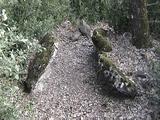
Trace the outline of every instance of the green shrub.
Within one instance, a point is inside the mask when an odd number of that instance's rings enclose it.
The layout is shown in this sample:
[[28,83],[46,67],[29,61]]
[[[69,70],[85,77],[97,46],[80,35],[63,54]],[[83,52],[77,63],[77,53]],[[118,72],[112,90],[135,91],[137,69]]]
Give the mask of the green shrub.
[[8,14],[10,17],[9,21],[8,21],[11,25],[14,24],[17,26],[18,30],[18,32],[23,33],[23,35],[30,37],[32,37],[41,38],[44,34],[50,30],[54,29],[53,28],[56,24],[61,22],[67,15],[68,17],[68,0],[62,1],[64,0],[53,0],[55,1],[49,0],[10,0],[12,1],[6,0],[6,1],[4,0],[2,7],[7,9]]
[[84,0],[70,0],[70,6],[72,11],[77,17],[78,18],[82,17],[87,19],[88,21],[93,22],[104,20],[108,20],[111,25],[117,30],[128,31],[129,21],[129,1],[127,0],[120,0],[116,1],[112,0],[92,0],[88,1]]
[[[78,19],[79,18],[82,17],[86,19],[91,22],[94,22],[103,20],[107,21],[106,20],[114,27],[116,31],[127,32],[125,31],[130,31],[130,14],[131,16],[130,9],[130,4],[129,0],[88,0],[70,0],[70,5],[72,13],[74,13]],[[146,7],[148,8],[148,15],[150,22],[150,28],[151,32],[158,33],[160,33],[160,1],[158,4],[154,4],[150,6]],[[149,0],[148,3],[149,4],[155,3],[158,1],[156,0]]]
[[153,100],[158,104],[159,107],[160,103],[160,61],[154,61],[156,62],[152,62],[151,65],[151,69],[152,75],[154,78],[155,80],[156,78],[154,89],[155,87],[156,93],[157,94],[153,96]]
[[7,79],[15,79],[19,80],[26,72],[27,63],[28,55],[32,52],[37,50],[41,48],[37,43],[39,42],[33,38],[35,38],[39,40],[42,37],[55,26],[63,20],[67,15],[68,17],[68,0],[63,1],[61,0],[53,0],[55,1],[47,0],[1,0],[2,4],[0,4],[1,9],[6,9],[7,13],[8,19],[5,23],[6,25],[1,24],[0,27],[0,34],[1,32],[0,39],[0,71],[0,77],[4,77]]
[[[17,120],[19,115],[19,111],[17,109],[15,105],[15,101],[13,101],[13,99],[17,100],[18,98],[16,97],[21,97],[14,94],[15,93],[14,88],[17,82],[18,81],[22,80],[25,76],[27,71],[27,65],[28,59],[30,55],[33,51],[38,51],[42,50],[42,47],[38,44],[38,40],[31,38],[24,37],[21,33],[18,32],[19,29],[15,26],[14,25],[10,26],[6,23],[9,21],[4,21],[0,22],[0,120]],[[13,80],[17,80],[16,82]],[[8,19],[10,19],[9,16]],[[10,82],[13,81],[15,82]],[[9,84],[11,83],[12,85]]]
[[17,34],[16,31],[17,29],[14,27],[9,27],[0,25],[1,29],[0,28],[1,33],[0,38],[0,77],[2,78],[14,80],[14,79],[19,80],[20,80],[21,75],[23,75],[26,73],[27,63],[27,59],[31,53],[31,52],[36,51],[41,49],[41,47],[35,39],[29,39],[25,38],[22,34]]
[[[0,0],[0,10],[5,9],[8,17],[7,21],[0,22],[0,89],[0,120],[16,120],[18,119],[20,108],[17,112],[17,108],[15,106],[15,101],[11,101],[11,99],[16,97],[16,100],[21,97],[16,95],[12,94],[14,91],[14,87],[17,82],[22,80],[26,76],[27,72],[28,62],[29,56],[35,51],[40,51],[44,49],[38,44],[38,40],[42,37],[49,31],[68,16],[69,11],[68,6],[69,0],[53,0],[55,1],[49,0]],[[29,104],[26,108],[28,112],[31,112],[32,106]],[[11,86],[7,84],[2,83],[4,82],[12,82],[15,84]]]
[[159,0],[148,0],[148,6],[149,4],[148,9],[148,14],[150,22],[150,28],[151,32],[153,32],[159,34],[160,32],[160,2],[156,2]]
[[12,95],[13,95],[15,91],[15,88],[11,88],[11,86],[9,85],[6,86],[6,84],[0,80],[0,84],[1,82],[0,87],[0,120],[18,120],[18,112],[16,108],[13,103],[14,102],[10,100],[12,99],[9,99],[11,94]]
[[108,0],[107,11],[106,9],[107,18],[116,31],[125,32],[131,31],[130,30],[130,16],[129,13],[130,15],[129,11],[130,13],[129,5],[129,0],[117,0],[119,1]]

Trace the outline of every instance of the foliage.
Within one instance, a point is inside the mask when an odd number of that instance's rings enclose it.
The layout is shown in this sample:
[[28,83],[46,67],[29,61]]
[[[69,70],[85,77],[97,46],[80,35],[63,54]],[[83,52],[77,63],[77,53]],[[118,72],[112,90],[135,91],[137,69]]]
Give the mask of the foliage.
[[7,16],[9,16],[7,21],[5,21],[5,26],[2,22],[0,26],[1,27],[0,32],[0,64],[1,64],[0,69],[0,77],[5,77],[8,79],[19,79],[21,75],[25,74],[27,59],[28,55],[32,52],[39,49],[41,47],[36,43],[39,42],[33,38],[41,39],[49,30],[50,30],[57,24],[59,23],[67,16],[68,12],[67,10],[68,0],[63,1],[61,0],[53,0],[55,1],[49,0],[1,0],[0,8],[2,9],[6,9],[7,13]]
[[148,0],[148,6],[149,4],[148,9],[148,15],[150,19],[150,28],[151,32],[158,33],[160,33],[160,2],[157,0]]
[[[16,82],[12,80],[15,80],[20,81],[24,76],[26,74],[27,62],[29,55],[34,51],[38,51],[42,50],[42,47],[39,45],[37,40],[25,37],[22,34],[18,33],[17,32],[17,28],[15,27],[10,27],[6,24],[2,22],[0,22],[0,79],[0,120],[17,120],[19,116],[19,112],[16,107],[14,101],[11,101],[12,98],[16,99],[16,100],[21,97],[16,95],[15,94]],[[12,83],[12,85],[9,84]]]
[[[29,55],[34,51],[38,51],[42,50],[42,47],[39,45],[37,40],[25,37],[21,34],[17,32],[17,28],[15,27],[10,27],[6,24],[2,22],[0,22],[0,79],[0,120],[17,120],[19,115],[19,113],[15,105],[14,104],[15,101],[11,101],[12,98],[19,99],[16,97],[21,97],[16,95],[15,94],[15,87],[16,82],[11,82],[11,81],[15,80],[20,81],[24,76],[26,74],[27,62]],[[12,85],[9,84],[12,83]]]
[[9,23],[14,23],[17,27],[19,32],[24,33],[22,34],[29,37],[33,37],[40,38],[47,32],[53,28],[56,24],[61,22],[67,15],[68,11],[68,5],[67,7],[68,2],[67,2],[68,0],[63,1],[61,0],[53,0],[55,1],[49,0],[11,0],[7,0],[2,3],[4,3],[3,5],[7,10],[9,17],[10,15]]
[[5,26],[5,27],[1,25],[1,29],[0,46],[0,77],[3,78],[14,80],[20,80],[20,76],[24,74],[27,66],[27,58],[31,52],[38,50],[40,50],[41,46],[36,43],[38,42],[34,39],[30,39],[30,40],[26,38],[20,34],[17,34],[16,31],[17,29],[14,27],[9,27]]
[[72,12],[79,18],[83,17],[84,18],[91,22],[94,22],[102,20],[107,20],[113,25],[116,30],[128,31],[127,29],[129,22],[129,1],[127,0],[117,0],[119,1],[111,0],[92,0],[88,1],[84,0],[70,0],[70,4]]
[[[34,120],[32,119],[34,116],[33,106],[33,102],[29,99],[27,99],[25,95],[21,93],[20,89],[17,87],[15,81],[10,82],[12,81],[2,80],[1,78],[0,83],[0,120],[22,120],[19,118],[24,118],[24,116],[28,116],[26,117],[30,120]],[[25,113],[25,115],[23,114],[21,113]]]
[[0,83],[0,120],[17,120],[18,118],[18,112],[16,108],[9,98],[11,94],[13,95],[16,89],[14,88],[13,90],[10,85],[7,85],[7,86],[3,83],[5,82],[0,81],[1,85]]
[[130,18],[129,11],[130,13],[129,4],[129,0],[121,0],[117,1],[109,0],[108,2],[106,14],[108,14],[107,20],[108,19],[110,21],[111,25],[113,25],[116,31],[120,31],[123,32],[130,31],[129,24],[130,24],[129,19]]
[[[91,1],[85,0],[70,0],[70,5],[72,13],[73,13],[79,18],[83,17],[84,18],[91,22],[94,22],[104,20],[108,20],[109,23],[114,27],[116,31],[119,31],[123,32],[130,31],[130,15],[131,17],[130,8],[130,0],[89,0]],[[151,32],[158,33],[159,33],[160,29],[160,7],[160,1],[159,3],[157,1],[159,0],[147,0],[148,4],[156,3],[157,2],[158,4],[154,4],[150,6],[147,7],[148,11],[148,15],[150,22],[150,28]]]

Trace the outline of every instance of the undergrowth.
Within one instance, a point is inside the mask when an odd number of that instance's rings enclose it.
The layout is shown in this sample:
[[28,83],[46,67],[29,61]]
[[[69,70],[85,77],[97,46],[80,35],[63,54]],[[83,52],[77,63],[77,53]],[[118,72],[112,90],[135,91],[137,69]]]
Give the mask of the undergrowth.
[[[31,54],[36,51],[40,52],[45,49],[38,44],[38,43],[46,33],[50,32],[53,28],[68,16],[68,0],[63,1],[61,0],[53,0],[55,1],[47,0],[0,0],[0,13],[5,8],[7,20],[3,21],[0,20],[0,89],[0,120],[18,120],[22,112],[22,109],[16,106],[18,102],[21,103],[22,93],[18,94],[14,94],[16,89],[16,92],[20,92],[20,89],[17,88],[17,82],[25,78],[27,71],[28,60],[29,60]],[[31,105],[26,105],[24,112],[28,112],[31,111],[32,107]],[[28,100],[27,102],[24,104],[27,104]],[[27,118],[30,119],[32,118]]]
[[[90,22],[105,21],[109,22],[112,27],[114,27],[115,31],[122,32],[129,32],[130,30],[130,21],[131,15],[130,4],[130,0],[88,0],[70,0],[70,7],[73,15],[76,15],[77,18],[84,18]],[[159,33],[160,29],[160,16],[159,18],[160,10],[160,2],[157,0],[148,0],[147,3],[148,4],[147,7],[149,20],[150,26],[150,31],[155,33]]]

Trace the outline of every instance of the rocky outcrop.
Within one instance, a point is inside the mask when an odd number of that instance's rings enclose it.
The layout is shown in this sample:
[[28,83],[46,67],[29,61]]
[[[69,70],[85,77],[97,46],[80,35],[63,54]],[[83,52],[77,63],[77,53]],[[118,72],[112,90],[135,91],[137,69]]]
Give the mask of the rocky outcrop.
[[32,54],[31,58],[29,60],[28,69],[28,73],[26,78],[22,83],[24,92],[29,93],[31,92],[31,90],[35,85],[38,80],[38,79],[42,74],[44,70],[48,64],[53,51],[53,47],[55,40],[52,35],[51,33],[47,33],[39,42],[40,43],[42,47],[44,47],[43,51],[41,52],[37,52]]

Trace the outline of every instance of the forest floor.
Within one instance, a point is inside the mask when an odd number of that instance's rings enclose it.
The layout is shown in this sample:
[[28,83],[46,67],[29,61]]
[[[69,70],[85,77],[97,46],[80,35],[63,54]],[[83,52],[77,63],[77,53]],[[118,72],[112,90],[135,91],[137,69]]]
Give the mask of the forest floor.
[[[154,85],[155,80],[150,72],[150,66],[151,60],[156,62],[160,58],[154,53],[155,48],[145,49],[137,49],[133,46],[131,44],[126,36],[122,35],[116,37],[112,35],[110,37],[113,49],[108,55],[120,70],[129,78],[134,80],[137,84],[137,88],[140,94],[133,99],[129,99],[121,98],[117,96],[108,94],[98,83],[96,73],[97,69],[97,65],[96,52],[91,40],[88,40],[85,36],[80,36],[78,40],[72,40],[71,37],[75,29],[68,21],[59,26],[55,33],[57,38],[59,40],[56,52],[51,59],[51,60],[44,73],[39,80],[35,88],[30,96],[35,101],[33,105],[34,113],[34,118],[32,119],[39,120],[155,120],[159,117],[154,117],[156,108],[153,104],[152,106],[149,96],[152,96],[156,94],[155,92]],[[93,26],[92,29],[99,27],[108,28],[107,24],[103,23],[99,23],[97,26]],[[158,42],[154,41],[155,46],[159,46]]]

